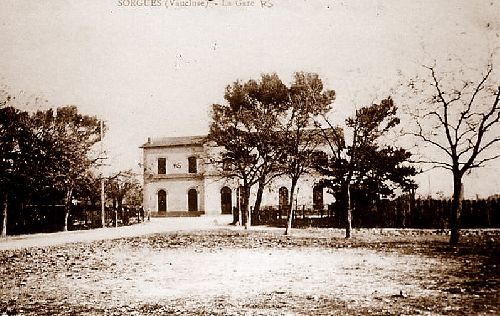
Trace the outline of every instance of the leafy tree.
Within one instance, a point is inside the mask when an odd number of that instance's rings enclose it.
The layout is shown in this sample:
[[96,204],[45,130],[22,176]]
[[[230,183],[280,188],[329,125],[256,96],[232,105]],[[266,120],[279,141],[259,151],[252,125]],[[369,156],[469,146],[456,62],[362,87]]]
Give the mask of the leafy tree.
[[225,177],[240,179],[243,183],[243,200],[241,213],[247,214],[246,225],[251,226],[251,216],[249,208],[249,193],[252,186],[258,184],[257,196],[254,207],[255,212],[259,210],[264,188],[279,172],[278,163],[282,154],[279,147],[282,137],[279,126],[279,118],[285,110],[288,104],[288,93],[287,88],[275,74],[263,74],[260,81],[250,80],[246,83],[236,82],[226,88],[225,96],[226,104],[212,104],[212,121],[208,138],[218,146],[223,147],[223,151],[217,153],[218,157],[213,159],[224,172]]
[[[0,198],[3,202],[2,207],[2,216],[1,235],[6,237],[7,231],[7,222],[9,199],[10,195],[19,196],[18,193],[30,183],[32,179],[32,175],[29,170],[32,167],[30,153],[32,148],[31,143],[31,138],[29,132],[29,117],[28,113],[20,111],[12,107],[0,107],[0,190],[4,195]],[[5,104],[11,99],[9,98],[2,103]]]
[[[315,130],[314,118],[328,111],[329,107],[335,96],[333,91],[323,89],[323,85],[317,74],[299,72],[295,74],[293,84],[289,88],[275,75],[262,75],[260,82],[252,80],[245,83],[236,82],[226,88],[225,98],[227,103],[223,105],[216,104],[212,106],[212,122],[210,128],[209,139],[225,149],[217,155],[220,155],[219,164],[222,168],[226,177],[240,179],[243,183],[243,211],[249,214],[248,205],[250,189],[254,184],[258,184],[257,196],[254,209],[259,209],[264,187],[277,176],[285,174],[290,176],[292,183],[290,206],[293,199],[296,186],[299,179],[310,168],[310,161],[321,138]],[[293,212],[288,217],[292,218]]]
[[251,123],[254,126],[250,136],[255,139],[256,149],[258,156],[259,166],[257,169],[257,182],[258,186],[254,208],[255,213],[259,211],[264,189],[274,178],[282,174],[281,163],[284,157],[284,153],[281,149],[283,140],[283,137],[279,123],[280,116],[284,115],[288,105],[288,90],[276,74],[268,75],[264,74],[259,82],[251,80],[247,83],[248,102],[250,103],[253,110],[253,115]]
[[121,171],[107,178],[105,185],[107,196],[111,200],[113,204],[113,208],[117,209],[121,209],[125,201],[129,204],[135,206],[139,206],[142,202],[140,196],[141,188],[140,184],[132,170],[124,170],[126,171]]
[[7,106],[13,99],[2,90],[0,108],[0,189],[3,194],[1,199],[3,203],[2,212],[2,232],[6,235],[7,208],[10,203],[9,195],[21,206],[29,201],[36,203],[41,201],[55,204],[59,201],[48,202],[47,198],[51,199],[58,198],[60,192],[64,192],[65,216],[63,229],[67,231],[67,222],[73,191],[82,184],[95,160],[90,157],[91,148],[99,139],[98,120],[94,117],[79,114],[76,107],[70,106],[59,108],[56,112],[52,110],[40,111],[32,114]]
[[142,186],[139,181],[138,182],[135,178],[129,185],[129,187],[124,197],[124,201],[125,200],[127,205],[130,206],[138,208],[142,205],[143,201],[142,190],[143,190]]
[[99,204],[101,198],[100,194],[101,186],[101,179],[95,175],[95,173],[88,169],[85,174],[81,176],[75,184],[75,187],[73,195],[77,200],[83,201],[92,206],[95,206]]
[[352,192],[362,193],[370,199],[376,199],[380,195],[392,194],[395,187],[402,187],[407,190],[415,186],[411,179],[416,173],[415,169],[407,164],[411,154],[402,148],[384,145],[380,139],[401,122],[396,115],[397,109],[390,97],[377,104],[373,104],[357,110],[354,116],[347,119],[345,124],[352,134],[351,143],[347,144],[344,129],[334,126],[327,120],[329,128],[322,131],[330,150],[329,155],[317,163],[317,167],[327,178],[325,184],[331,187],[336,193],[345,215],[346,231],[346,238],[351,238],[352,222]]
[[498,83],[498,76],[494,73],[493,64],[490,63],[482,74],[474,80],[455,77],[465,77],[465,70],[461,69],[448,74],[439,74],[435,66],[427,67],[430,79],[421,79],[417,78],[411,81],[409,85],[417,102],[410,110],[416,126],[410,133],[425,145],[428,145],[442,153],[445,157],[429,158],[425,159],[421,162],[451,171],[453,179],[453,191],[452,206],[450,218],[450,244],[458,244],[460,236],[460,218],[463,189],[462,179],[465,174],[499,157],[500,130],[500,87]]
[[307,173],[312,167],[318,148],[323,142],[316,123],[318,117],[327,113],[330,109],[330,105],[335,98],[335,92],[332,90],[325,90],[322,82],[318,75],[313,73],[298,72],[294,74],[294,79],[289,90],[289,96],[290,102],[286,114],[282,119],[284,140],[281,144],[280,148],[286,156],[283,165],[284,173],[290,177],[291,183],[289,201],[289,208],[287,226],[284,234],[287,235],[291,229],[293,216],[293,204],[294,196],[297,184],[301,176]]
[[44,178],[38,172],[44,168],[44,162],[41,158],[43,157],[45,152],[33,133],[32,120],[28,112],[21,111],[9,105],[16,101],[5,90],[1,90],[0,115],[0,190],[3,194],[0,198],[2,201],[2,235],[7,235],[7,225],[8,209],[9,205],[20,204],[29,199],[40,189]]
[[75,106],[65,106],[57,109],[55,113],[51,110],[36,112],[33,116],[35,131],[40,143],[44,145],[45,149],[45,158],[47,167],[44,173],[45,178],[50,182],[55,189],[64,193],[64,219],[63,230],[67,231],[67,222],[70,210],[73,192],[79,180],[85,177],[87,170],[96,163],[97,159],[93,159],[90,155],[91,149],[100,139],[100,124],[96,117],[80,114]]

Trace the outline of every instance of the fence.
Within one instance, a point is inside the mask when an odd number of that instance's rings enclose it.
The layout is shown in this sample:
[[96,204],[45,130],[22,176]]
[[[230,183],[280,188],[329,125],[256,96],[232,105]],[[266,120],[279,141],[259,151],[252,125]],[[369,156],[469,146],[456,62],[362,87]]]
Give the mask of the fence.
[[[77,230],[101,227],[101,210],[100,208],[84,206],[74,206],[71,211],[68,221],[69,229]],[[139,207],[125,207],[120,210],[113,208],[105,207],[105,225],[108,227],[128,225],[144,221],[144,212]]]
[[[13,235],[44,232],[44,233],[60,231],[64,224],[64,205],[14,205],[14,207],[9,207],[7,226],[8,235]],[[93,206],[73,205],[68,216],[68,230],[80,230],[101,227],[101,207]],[[105,208],[105,220],[106,226],[119,226],[133,224],[144,220],[144,213],[138,208],[126,207],[122,210],[117,210],[110,208]]]
[[[364,227],[368,228],[381,227],[408,228],[430,228],[443,229],[448,228],[449,218],[451,210],[451,200],[419,199],[414,200],[405,196],[395,200],[381,200],[369,205],[354,204],[352,212],[352,226],[357,227]],[[466,228],[500,228],[500,199],[490,199],[488,200],[464,200],[462,204],[461,227]],[[343,227],[345,222],[345,216],[340,206],[334,203],[321,209],[314,209],[305,205],[299,205],[294,211],[294,226],[335,227]],[[282,210],[275,206],[262,208],[258,213],[252,213],[252,220],[256,225],[263,224],[279,226],[285,226],[288,210]]]

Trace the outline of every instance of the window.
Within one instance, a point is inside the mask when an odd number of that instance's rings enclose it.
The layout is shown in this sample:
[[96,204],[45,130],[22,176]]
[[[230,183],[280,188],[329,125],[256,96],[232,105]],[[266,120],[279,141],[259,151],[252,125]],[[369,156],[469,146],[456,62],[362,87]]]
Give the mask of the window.
[[223,161],[223,171],[231,171],[232,169],[231,159],[227,158],[226,157]]
[[191,173],[197,173],[197,161],[196,157],[189,157],[188,160],[188,172]]
[[158,174],[166,174],[166,158],[158,158]]
[[326,153],[321,151],[315,151],[312,156],[312,160],[315,166],[323,166],[327,164],[328,162],[328,157]]

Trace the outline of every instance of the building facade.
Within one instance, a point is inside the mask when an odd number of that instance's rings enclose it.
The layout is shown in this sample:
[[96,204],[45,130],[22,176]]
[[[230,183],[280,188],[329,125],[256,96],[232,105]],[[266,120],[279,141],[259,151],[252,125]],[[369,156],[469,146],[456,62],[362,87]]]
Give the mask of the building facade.
[[[217,154],[218,148],[208,145],[205,136],[191,136],[187,137],[177,137],[151,138],[141,147],[143,151],[144,183],[143,206],[145,210],[150,210],[153,216],[179,216],[204,214],[208,215],[231,214],[233,209],[239,207],[240,199],[238,198],[239,186],[238,180],[223,177],[216,166],[210,162],[210,158]],[[319,184],[320,176],[312,174],[305,176],[299,180],[296,195],[296,208],[305,205],[316,208],[324,208],[332,199]],[[284,176],[274,180],[264,191],[261,207],[271,206],[285,208],[289,202],[290,179]],[[256,188],[252,188],[250,195],[250,206],[254,204],[256,192]]]

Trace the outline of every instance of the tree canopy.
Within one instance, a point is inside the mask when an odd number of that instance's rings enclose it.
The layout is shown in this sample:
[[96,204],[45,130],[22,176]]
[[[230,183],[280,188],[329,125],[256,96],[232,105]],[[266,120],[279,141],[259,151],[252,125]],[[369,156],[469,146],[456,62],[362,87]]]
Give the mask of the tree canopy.
[[[259,81],[251,80],[244,83],[237,81],[227,87],[224,96],[226,104],[212,104],[212,118],[209,135],[209,139],[225,149],[214,161],[223,169],[226,176],[238,178],[242,182],[243,214],[249,214],[249,198],[248,193],[253,184],[259,184],[258,196],[254,209],[259,209],[264,186],[277,174],[282,154],[280,147],[282,137],[279,118],[284,112],[288,105],[288,90],[276,74],[263,74]],[[251,216],[247,216],[243,220],[248,223]]]
[[77,106],[67,106],[61,107],[54,111],[50,109],[33,113],[24,112],[8,106],[12,98],[5,96],[0,109],[0,145],[1,149],[0,166],[0,189],[3,193],[3,232],[6,233],[7,217],[7,208],[13,198],[19,206],[29,202],[47,198],[52,199],[52,204],[64,203],[64,217],[61,229],[66,230],[70,206],[74,191],[86,177],[98,158],[92,155],[92,148],[100,139],[100,123],[96,117],[78,113]]
[[395,188],[400,187],[404,190],[408,190],[416,186],[411,177],[416,174],[416,170],[407,162],[412,155],[405,149],[384,144],[380,139],[401,122],[397,115],[397,108],[390,96],[378,104],[374,104],[357,109],[355,115],[346,119],[346,126],[351,135],[350,142],[346,141],[345,130],[328,122],[329,128],[322,131],[329,148],[328,156],[318,162],[317,168],[326,178],[324,183],[332,189],[345,213],[346,227],[346,237],[350,237],[351,229],[352,196],[356,195],[357,199],[372,201],[377,199],[382,195],[388,195],[393,193]]
[[291,200],[293,200],[293,192],[298,179],[310,165],[308,161],[316,145],[313,144],[319,137],[312,137],[315,126],[314,117],[325,113],[330,109],[329,105],[334,100],[335,94],[333,90],[325,90],[322,82],[317,74],[299,72],[294,75],[293,81],[290,86],[285,85],[276,74],[263,74],[259,81],[251,80],[244,83],[237,81],[227,87],[225,93],[226,104],[213,104],[212,109],[212,119],[208,138],[223,149],[213,161],[218,162],[226,177],[240,178],[243,188],[243,212],[249,214],[248,203],[249,199],[248,192],[253,185],[259,184],[254,209],[258,211],[264,188],[275,177],[285,174],[292,178],[292,189]]
[[285,172],[291,180],[288,221],[285,233],[287,235],[292,226],[293,212],[292,204],[294,199],[295,190],[300,177],[312,169],[319,147],[324,141],[321,136],[317,122],[320,116],[325,115],[331,108],[331,104],[335,99],[336,95],[334,90],[328,90],[324,88],[322,81],[317,74],[311,73],[298,72],[294,75],[294,79],[289,90],[290,96],[290,105],[283,120],[283,126],[285,138],[281,146],[283,151],[287,155],[283,165]]

